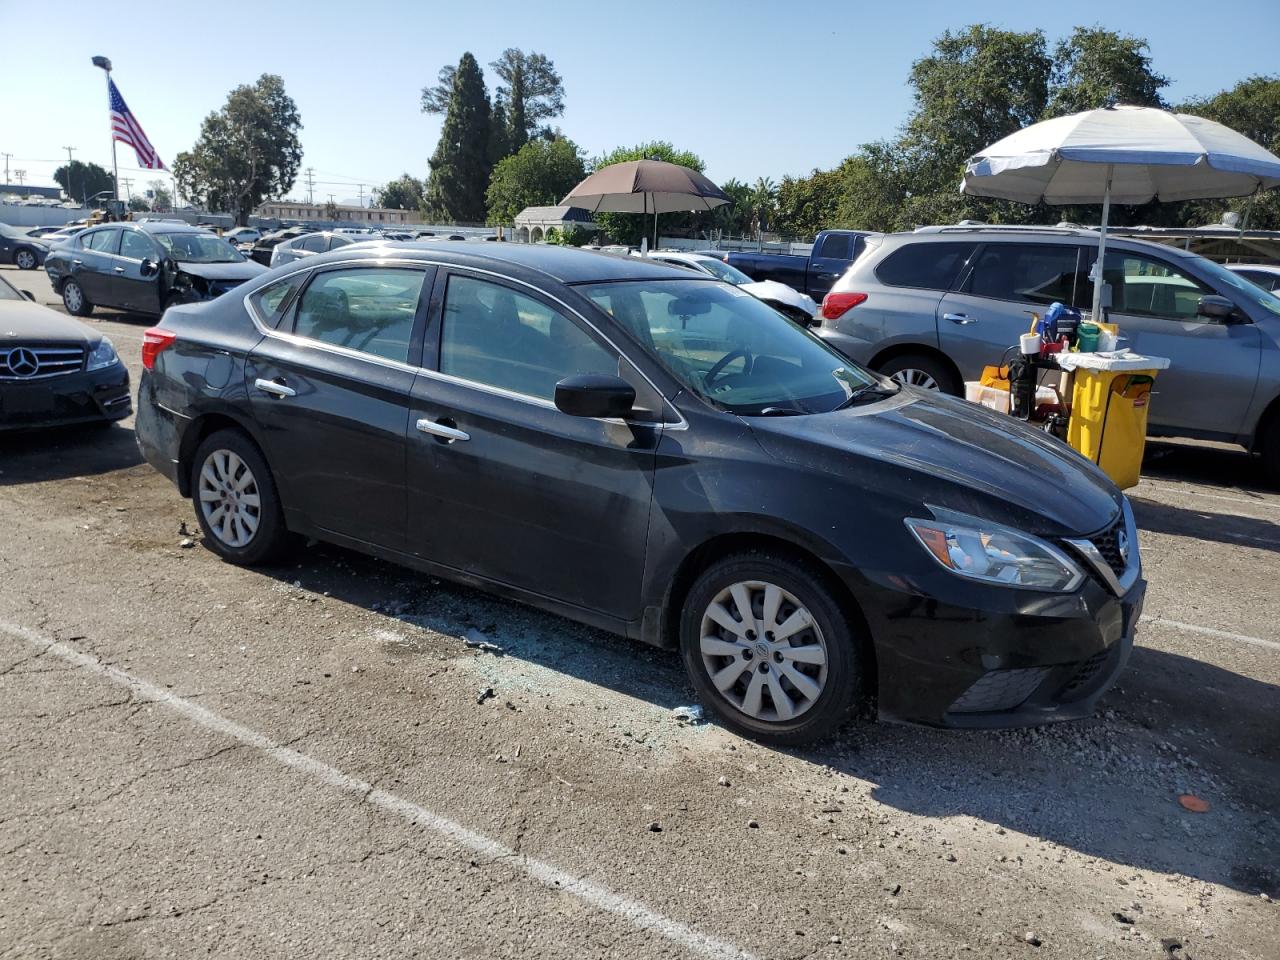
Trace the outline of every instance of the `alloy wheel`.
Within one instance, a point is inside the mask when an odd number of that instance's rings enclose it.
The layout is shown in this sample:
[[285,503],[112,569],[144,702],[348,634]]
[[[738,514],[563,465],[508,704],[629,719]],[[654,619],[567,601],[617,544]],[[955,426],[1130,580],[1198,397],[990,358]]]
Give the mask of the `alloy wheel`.
[[924,389],[938,391],[940,387],[936,379],[924,370],[913,368],[905,368],[892,374],[891,379],[899,383]]
[[261,499],[256,478],[243,459],[230,450],[218,449],[211,452],[205,460],[199,475],[199,497],[200,507],[208,529],[221,543],[234,548],[243,548],[251,542],[261,522]]
[[82,307],[83,301],[83,294],[77,283],[68,283],[64,289],[63,296],[65,305],[70,312],[75,313]]
[[15,263],[20,269],[25,270],[35,269],[36,265],[36,257],[30,250],[20,250],[15,257]]
[[703,614],[699,636],[700,657],[713,685],[727,701],[747,716],[766,722],[788,722],[807,712],[818,699],[826,684],[828,660],[826,642],[814,617],[796,596],[774,584],[762,581],[745,581],[732,584],[716,595]]

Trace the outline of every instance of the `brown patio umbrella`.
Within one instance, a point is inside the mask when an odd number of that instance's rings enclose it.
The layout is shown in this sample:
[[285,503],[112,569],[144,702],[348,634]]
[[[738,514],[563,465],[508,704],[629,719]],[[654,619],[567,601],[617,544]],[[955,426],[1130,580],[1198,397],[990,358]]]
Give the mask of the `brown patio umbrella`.
[[654,215],[654,245],[657,238],[657,214],[665,212],[705,211],[732,201],[716,184],[696,170],[664,161],[644,159],[609,165],[589,175],[562,200],[562,204],[586,209],[592,212],[622,212]]

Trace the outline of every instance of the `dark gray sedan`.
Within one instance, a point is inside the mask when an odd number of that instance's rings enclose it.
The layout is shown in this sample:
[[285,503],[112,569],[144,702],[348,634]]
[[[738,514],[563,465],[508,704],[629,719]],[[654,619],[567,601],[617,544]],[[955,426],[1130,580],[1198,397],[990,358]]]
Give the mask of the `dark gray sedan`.
[[31,236],[21,229],[5,224],[0,224],[0,263],[11,263],[24,270],[33,270],[42,264],[49,249],[49,244],[41,238]]
[[110,223],[87,230],[48,252],[44,267],[69,314],[86,317],[96,305],[156,316],[172,305],[213,299],[266,270],[239,253],[233,246],[210,232],[176,222]]

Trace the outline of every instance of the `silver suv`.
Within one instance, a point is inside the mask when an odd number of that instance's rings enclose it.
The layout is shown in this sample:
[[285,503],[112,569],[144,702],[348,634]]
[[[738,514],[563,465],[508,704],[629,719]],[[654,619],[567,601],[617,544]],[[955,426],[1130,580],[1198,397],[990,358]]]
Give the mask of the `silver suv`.
[[[946,227],[868,239],[867,248],[826,296],[817,333],[847,356],[905,383],[962,395],[964,381],[978,378],[984,365],[996,363],[1030,326],[1032,310],[1042,314],[1054,300],[1088,309],[1093,296],[1088,274],[1096,258],[1098,232],[1084,229],[1050,228],[1033,229]],[[1207,259],[1166,246],[1136,240],[1109,238],[1104,277],[1110,289],[1110,316],[1137,352],[1171,358],[1171,368],[1158,376],[1149,422],[1150,435],[1176,435],[1238,443],[1263,455],[1270,478],[1280,483],[1280,298]]]

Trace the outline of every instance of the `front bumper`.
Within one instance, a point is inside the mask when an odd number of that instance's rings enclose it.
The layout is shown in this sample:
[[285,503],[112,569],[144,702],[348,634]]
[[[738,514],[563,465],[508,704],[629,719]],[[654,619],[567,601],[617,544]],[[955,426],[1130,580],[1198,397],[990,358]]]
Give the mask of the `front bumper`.
[[1033,725],[1087,717],[1124,668],[1129,657],[1146,590],[1146,582],[1138,577],[1120,597],[1099,578],[1091,575],[1074,594],[1050,595],[994,587],[974,589],[969,603],[958,603],[954,590],[946,600],[882,586],[863,589],[863,609],[875,641],[880,718],[944,727],[989,728]]
[[104,369],[30,381],[6,380],[0,383],[0,430],[27,429],[69,424],[118,420],[127,417],[132,411],[129,374],[124,364],[118,362]]

